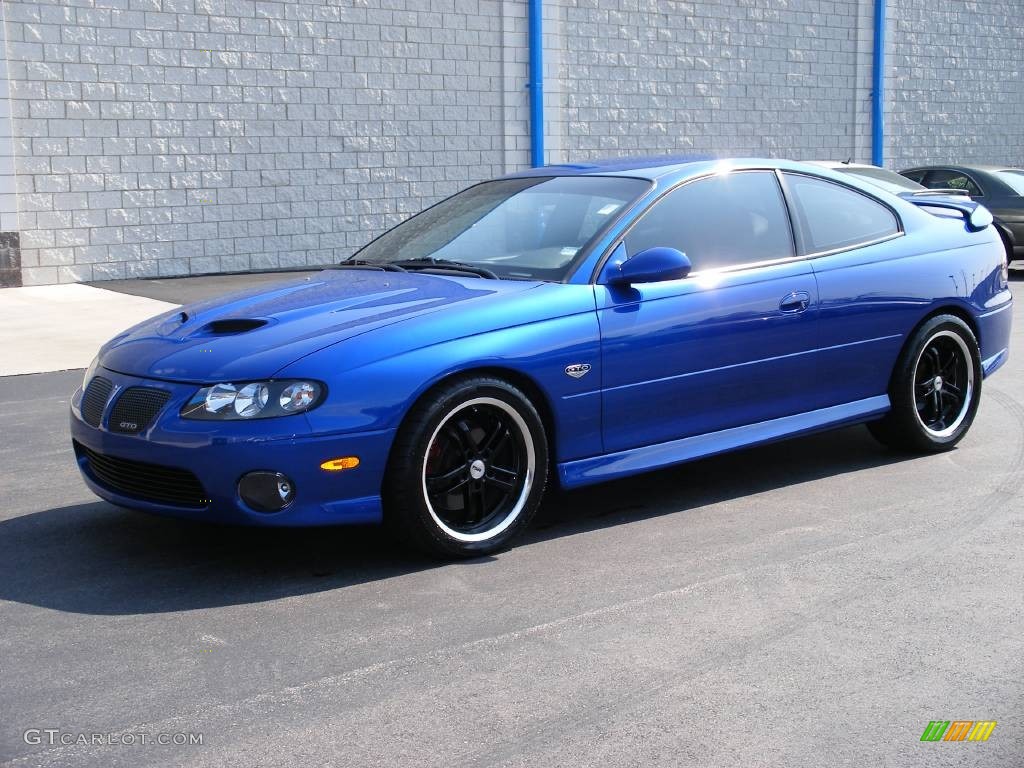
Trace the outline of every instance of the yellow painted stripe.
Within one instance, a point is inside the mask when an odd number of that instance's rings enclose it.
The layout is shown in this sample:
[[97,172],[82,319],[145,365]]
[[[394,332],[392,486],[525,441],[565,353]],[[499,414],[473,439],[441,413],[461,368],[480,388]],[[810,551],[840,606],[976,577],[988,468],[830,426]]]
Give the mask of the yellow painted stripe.
[[967,737],[969,741],[987,741],[991,734],[997,724],[997,721],[977,721]]

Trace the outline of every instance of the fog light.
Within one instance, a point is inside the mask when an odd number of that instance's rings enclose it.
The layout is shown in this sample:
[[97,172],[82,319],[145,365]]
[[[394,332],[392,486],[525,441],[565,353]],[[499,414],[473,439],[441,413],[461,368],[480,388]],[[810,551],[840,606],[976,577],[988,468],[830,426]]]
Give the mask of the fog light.
[[239,493],[243,501],[252,508],[261,512],[275,512],[285,508],[292,502],[295,494],[295,487],[291,480],[284,474],[266,471],[256,471],[244,475],[239,483]]

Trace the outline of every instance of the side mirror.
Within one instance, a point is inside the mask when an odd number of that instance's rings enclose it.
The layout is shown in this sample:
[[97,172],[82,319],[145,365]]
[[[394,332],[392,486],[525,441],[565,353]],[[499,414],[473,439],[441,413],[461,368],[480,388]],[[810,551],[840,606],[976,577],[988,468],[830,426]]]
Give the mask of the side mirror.
[[613,285],[623,285],[658,282],[685,278],[691,271],[692,265],[688,257],[679,250],[668,247],[653,247],[641,251],[618,265],[618,269],[610,271],[607,282]]

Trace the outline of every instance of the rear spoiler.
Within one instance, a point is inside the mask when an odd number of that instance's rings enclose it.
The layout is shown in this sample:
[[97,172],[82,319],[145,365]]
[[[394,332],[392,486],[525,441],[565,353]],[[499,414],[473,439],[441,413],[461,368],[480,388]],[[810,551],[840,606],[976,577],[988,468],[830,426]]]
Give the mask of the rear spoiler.
[[968,198],[954,197],[900,195],[906,200],[922,208],[938,208],[952,211],[961,215],[970,231],[981,231],[993,223],[993,216],[986,207]]
[[966,190],[951,188],[935,188],[933,189],[929,189],[915,190],[909,194],[916,196],[928,196],[932,195],[943,196],[970,197]]

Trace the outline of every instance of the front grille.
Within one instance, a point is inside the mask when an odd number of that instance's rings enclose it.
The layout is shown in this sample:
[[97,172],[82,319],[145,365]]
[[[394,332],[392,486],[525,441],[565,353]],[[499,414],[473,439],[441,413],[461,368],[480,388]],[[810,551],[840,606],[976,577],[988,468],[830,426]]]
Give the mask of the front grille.
[[105,407],[113,388],[112,382],[100,376],[95,376],[88,384],[82,398],[81,406],[82,418],[90,425],[96,428],[100,425]]
[[108,422],[111,431],[120,433],[135,434],[145,430],[170,397],[170,393],[165,390],[146,387],[131,387],[124,391],[116,401],[111,412]]
[[119,494],[140,500],[185,507],[202,508],[209,503],[202,485],[196,476],[187,470],[146,463],[105,455],[92,450],[75,441],[74,446],[77,455],[85,460],[87,471],[96,482]]

